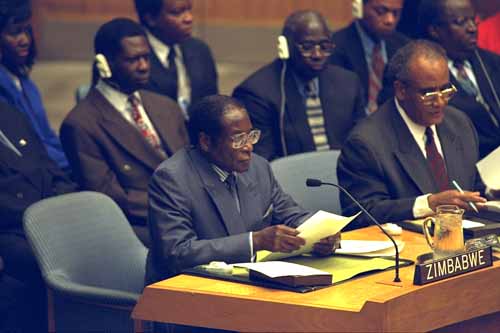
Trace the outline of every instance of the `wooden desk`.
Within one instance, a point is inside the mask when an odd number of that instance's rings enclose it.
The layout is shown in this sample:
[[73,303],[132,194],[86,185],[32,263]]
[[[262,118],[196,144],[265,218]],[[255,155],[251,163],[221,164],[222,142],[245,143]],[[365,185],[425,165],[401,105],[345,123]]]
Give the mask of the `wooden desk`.
[[[317,291],[303,294],[193,276],[180,275],[146,287],[133,312],[132,317],[138,319],[241,331],[292,332],[304,331],[311,332],[388,332],[429,331],[444,328],[438,331],[463,332],[492,332],[500,329],[500,263],[496,262],[492,267],[423,286],[412,285],[414,266],[402,268],[400,274],[403,282],[397,285],[391,284],[394,276],[393,270],[371,275]],[[422,235],[404,230],[402,235],[398,237],[407,243],[401,257],[415,260],[417,255],[430,251]],[[373,227],[342,234],[344,239],[384,239],[383,233]]]

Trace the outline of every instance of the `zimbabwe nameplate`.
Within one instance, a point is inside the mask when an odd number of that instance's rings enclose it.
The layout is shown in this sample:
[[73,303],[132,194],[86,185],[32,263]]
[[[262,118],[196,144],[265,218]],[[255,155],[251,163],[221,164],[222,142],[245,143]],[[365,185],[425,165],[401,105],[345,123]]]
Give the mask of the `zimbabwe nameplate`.
[[483,248],[466,252],[453,256],[435,260],[432,259],[432,254],[427,254],[417,257],[417,263],[415,267],[414,280],[414,284],[418,285],[422,285],[455,276],[487,267],[492,266],[492,248],[490,247]]

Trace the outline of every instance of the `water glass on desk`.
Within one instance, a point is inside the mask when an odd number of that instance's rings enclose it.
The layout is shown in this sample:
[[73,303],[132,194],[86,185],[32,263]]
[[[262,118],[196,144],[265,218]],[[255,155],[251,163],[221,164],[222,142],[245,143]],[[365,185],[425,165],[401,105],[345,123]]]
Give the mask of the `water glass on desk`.
[[[462,218],[464,210],[454,205],[442,205],[437,207],[435,216],[425,219],[423,223],[423,231],[427,242],[432,249],[434,254],[434,259],[440,259],[458,254],[464,251],[464,242],[462,226]],[[434,223],[434,236],[431,238],[429,228],[431,223]]]

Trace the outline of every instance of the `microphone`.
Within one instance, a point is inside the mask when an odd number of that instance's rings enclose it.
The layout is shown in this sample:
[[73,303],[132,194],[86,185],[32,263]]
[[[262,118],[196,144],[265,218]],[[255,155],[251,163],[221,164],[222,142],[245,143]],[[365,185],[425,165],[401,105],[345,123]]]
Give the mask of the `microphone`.
[[401,282],[399,275],[399,251],[396,243],[392,236],[391,236],[384,230],[380,224],[350,193],[340,185],[332,183],[324,182],[318,179],[308,178],[306,181],[306,187],[319,187],[323,185],[329,185],[337,188],[345,194],[360,208],[362,212],[366,214],[369,218],[392,242],[395,248],[395,275],[394,282]]

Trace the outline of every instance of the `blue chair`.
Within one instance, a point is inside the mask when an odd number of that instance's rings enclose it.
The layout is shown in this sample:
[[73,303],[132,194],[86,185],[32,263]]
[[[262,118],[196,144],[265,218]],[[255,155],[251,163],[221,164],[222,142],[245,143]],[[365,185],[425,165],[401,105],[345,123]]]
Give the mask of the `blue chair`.
[[341,215],[341,209],[338,189],[330,186],[314,187],[306,187],[306,178],[316,178],[326,182],[337,183],[336,171],[338,158],[340,154],[340,150],[329,150],[327,151],[318,151],[292,155],[274,160],[270,164],[276,178],[282,187],[284,191],[292,196],[296,202],[304,208],[313,212],[318,210],[322,210]]
[[126,332],[143,331],[142,323],[134,322],[130,317],[132,309],[143,290],[147,250],[135,234],[122,211],[112,199],[103,194],[94,192],[79,192],[46,199],[32,205],[25,211],[23,223],[26,235],[36,257],[49,291],[49,332]]

